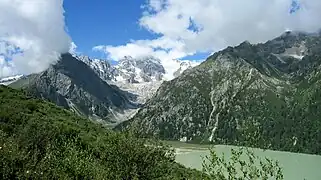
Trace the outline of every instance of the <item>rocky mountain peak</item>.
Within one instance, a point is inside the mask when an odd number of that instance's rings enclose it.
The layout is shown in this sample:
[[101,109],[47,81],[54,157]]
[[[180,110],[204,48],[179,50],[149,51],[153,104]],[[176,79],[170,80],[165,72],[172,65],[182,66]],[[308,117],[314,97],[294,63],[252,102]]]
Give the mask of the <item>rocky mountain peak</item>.
[[127,81],[131,83],[147,82],[156,81],[160,81],[165,73],[165,70],[160,60],[154,57],[150,56],[142,57],[138,58],[134,58],[130,56],[125,56],[125,57],[119,60],[119,64],[115,66],[116,72],[116,80],[121,81]]
[[115,70],[113,66],[111,66],[111,64],[105,60],[95,59],[93,59],[88,56],[79,55],[81,56],[76,56],[77,59],[83,62],[89,66],[100,78],[106,81],[116,80],[115,79],[114,74]]

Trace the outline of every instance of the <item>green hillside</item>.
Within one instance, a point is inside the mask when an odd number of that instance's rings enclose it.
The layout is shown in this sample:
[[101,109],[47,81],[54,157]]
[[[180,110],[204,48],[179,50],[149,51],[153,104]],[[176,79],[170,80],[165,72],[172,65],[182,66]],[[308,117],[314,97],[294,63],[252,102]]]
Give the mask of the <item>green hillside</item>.
[[199,172],[185,168],[175,163],[173,153],[164,147],[156,146],[144,146],[147,142],[135,138],[128,134],[122,134],[107,130],[103,127],[88,120],[77,116],[67,110],[62,109],[51,103],[36,99],[26,95],[23,91],[18,91],[4,86],[0,86],[0,160],[1,164],[0,173],[0,179],[142,179],[146,180],[151,179],[198,179]]

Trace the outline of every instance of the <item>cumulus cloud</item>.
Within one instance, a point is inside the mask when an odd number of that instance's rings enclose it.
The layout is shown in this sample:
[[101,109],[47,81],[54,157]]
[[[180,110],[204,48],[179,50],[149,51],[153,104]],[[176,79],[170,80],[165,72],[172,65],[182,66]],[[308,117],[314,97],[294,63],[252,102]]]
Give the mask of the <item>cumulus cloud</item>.
[[183,57],[190,54],[184,51],[184,45],[182,42],[176,41],[163,37],[164,38],[160,38],[153,40],[135,40],[137,41],[132,40],[128,43],[126,45],[116,46],[108,46],[100,45],[93,48],[93,50],[97,51],[101,51],[106,53],[108,54],[108,58],[115,60],[122,59],[125,55],[129,55],[135,58],[136,57],[151,56],[149,55],[155,56],[161,59],[174,59]]
[[126,56],[130,56],[136,58],[144,57],[148,56],[152,56],[156,57],[160,59],[167,73],[168,77],[164,77],[168,79],[173,78],[173,73],[178,69],[180,65],[177,61],[173,61],[173,59],[177,59],[193,54],[184,51],[184,44],[179,41],[174,41],[167,38],[163,37],[153,40],[141,40],[131,41],[125,45],[121,46],[104,46],[102,45],[94,47],[93,50],[103,52],[107,54],[109,59],[118,60]]
[[222,49],[229,45],[235,45],[245,40],[255,43],[262,42],[275,37],[279,35],[287,29],[311,32],[319,30],[321,23],[321,0],[296,0],[296,7],[301,7],[294,12],[290,13],[293,5],[292,0],[270,0],[272,1],[260,0],[228,1],[214,0],[185,1],[184,0],[158,0],[165,4],[162,9],[154,8],[152,1],[149,1],[149,7],[146,14],[140,20],[140,25],[155,33],[177,40],[182,39],[185,43],[186,51],[208,51]]
[[21,73],[26,74],[39,72],[45,70],[50,64],[54,63],[58,60],[60,53],[68,52],[71,41],[69,36],[65,30],[64,12],[63,5],[63,0],[0,0],[0,54],[1,58],[0,71],[0,77],[10,75],[14,73]]
[[158,39],[131,41],[125,45],[117,46],[100,46],[101,49],[108,54],[110,58],[115,59],[125,55],[137,55],[146,54],[159,56],[159,58],[182,58],[187,55],[193,54],[199,52],[210,52],[217,51],[226,47],[236,45],[246,40],[254,43],[263,42],[278,36],[286,30],[313,32],[319,30],[321,23],[321,0],[315,0],[238,0],[234,1],[226,0],[199,0],[195,1],[179,0],[148,0],[146,4],[142,6],[143,10],[142,16],[139,20],[140,25],[152,33],[160,35]]

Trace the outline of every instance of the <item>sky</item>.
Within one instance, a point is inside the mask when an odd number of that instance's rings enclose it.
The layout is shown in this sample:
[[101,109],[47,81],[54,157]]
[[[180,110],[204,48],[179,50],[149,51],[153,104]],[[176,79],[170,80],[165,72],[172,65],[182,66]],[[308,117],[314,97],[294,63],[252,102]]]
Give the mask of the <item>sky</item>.
[[[80,1],[77,4],[77,8],[75,8],[74,0],[65,0],[64,3],[66,22],[68,26],[68,31],[77,47],[77,51],[92,57],[101,58],[108,58],[107,54],[98,50],[93,50],[93,47],[110,45],[111,46],[120,46],[125,45],[133,40],[138,40],[155,39],[161,36],[152,33],[147,29],[142,27],[138,21],[142,17],[144,10],[143,6],[146,4],[147,0],[119,1],[104,1],[100,0]],[[198,53],[184,57],[184,59],[193,60],[204,60],[210,53]],[[110,59],[118,59],[122,56],[136,53],[128,52],[128,54],[115,55],[116,57]]]
[[0,0],[0,77],[9,76],[15,74],[26,74],[44,71],[51,64],[56,63],[61,53],[70,52],[116,61],[125,56],[137,57],[151,55],[161,59],[169,67],[172,59],[202,61],[209,55],[228,46],[234,46],[246,40],[252,43],[263,42],[278,36],[286,30],[313,32],[319,31],[321,24],[321,0],[196,0],[86,0]]

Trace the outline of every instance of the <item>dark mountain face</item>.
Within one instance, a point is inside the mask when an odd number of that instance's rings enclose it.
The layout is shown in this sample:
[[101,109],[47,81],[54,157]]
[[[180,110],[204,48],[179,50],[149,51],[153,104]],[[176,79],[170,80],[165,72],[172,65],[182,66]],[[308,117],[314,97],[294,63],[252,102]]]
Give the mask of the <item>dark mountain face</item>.
[[226,144],[241,145],[298,152],[321,154],[321,73],[321,35],[291,32],[287,32],[281,36],[265,43],[255,45],[245,42],[236,47],[229,47],[210,56],[206,61],[175,79],[162,85],[157,92],[133,118],[117,127],[121,129],[135,127],[138,133],[143,136],[155,136],[163,139],[174,140],[181,140],[193,142],[209,142],[219,144]]
[[81,61],[69,54],[63,54],[59,62],[40,74],[34,74],[26,77],[10,85],[12,87],[20,88],[21,87],[35,95],[50,100],[55,103],[66,108],[69,108],[84,116],[88,116],[95,119],[101,119],[105,120],[110,119],[115,119],[115,115],[120,114],[125,110],[133,108],[137,108],[137,106],[129,101],[128,98],[134,96],[126,92],[122,91],[115,86],[108,84],[99,77],[91,68]]
[[110,63],[105,60],[95,59],[91,59],[91,58],[87,56],[84,56],[80,55],[82,56],[77,56],[76,58],[88,65],[100,78],[106,81],[111,81],[115,79],[114,75],[116,70],[115,69]]

